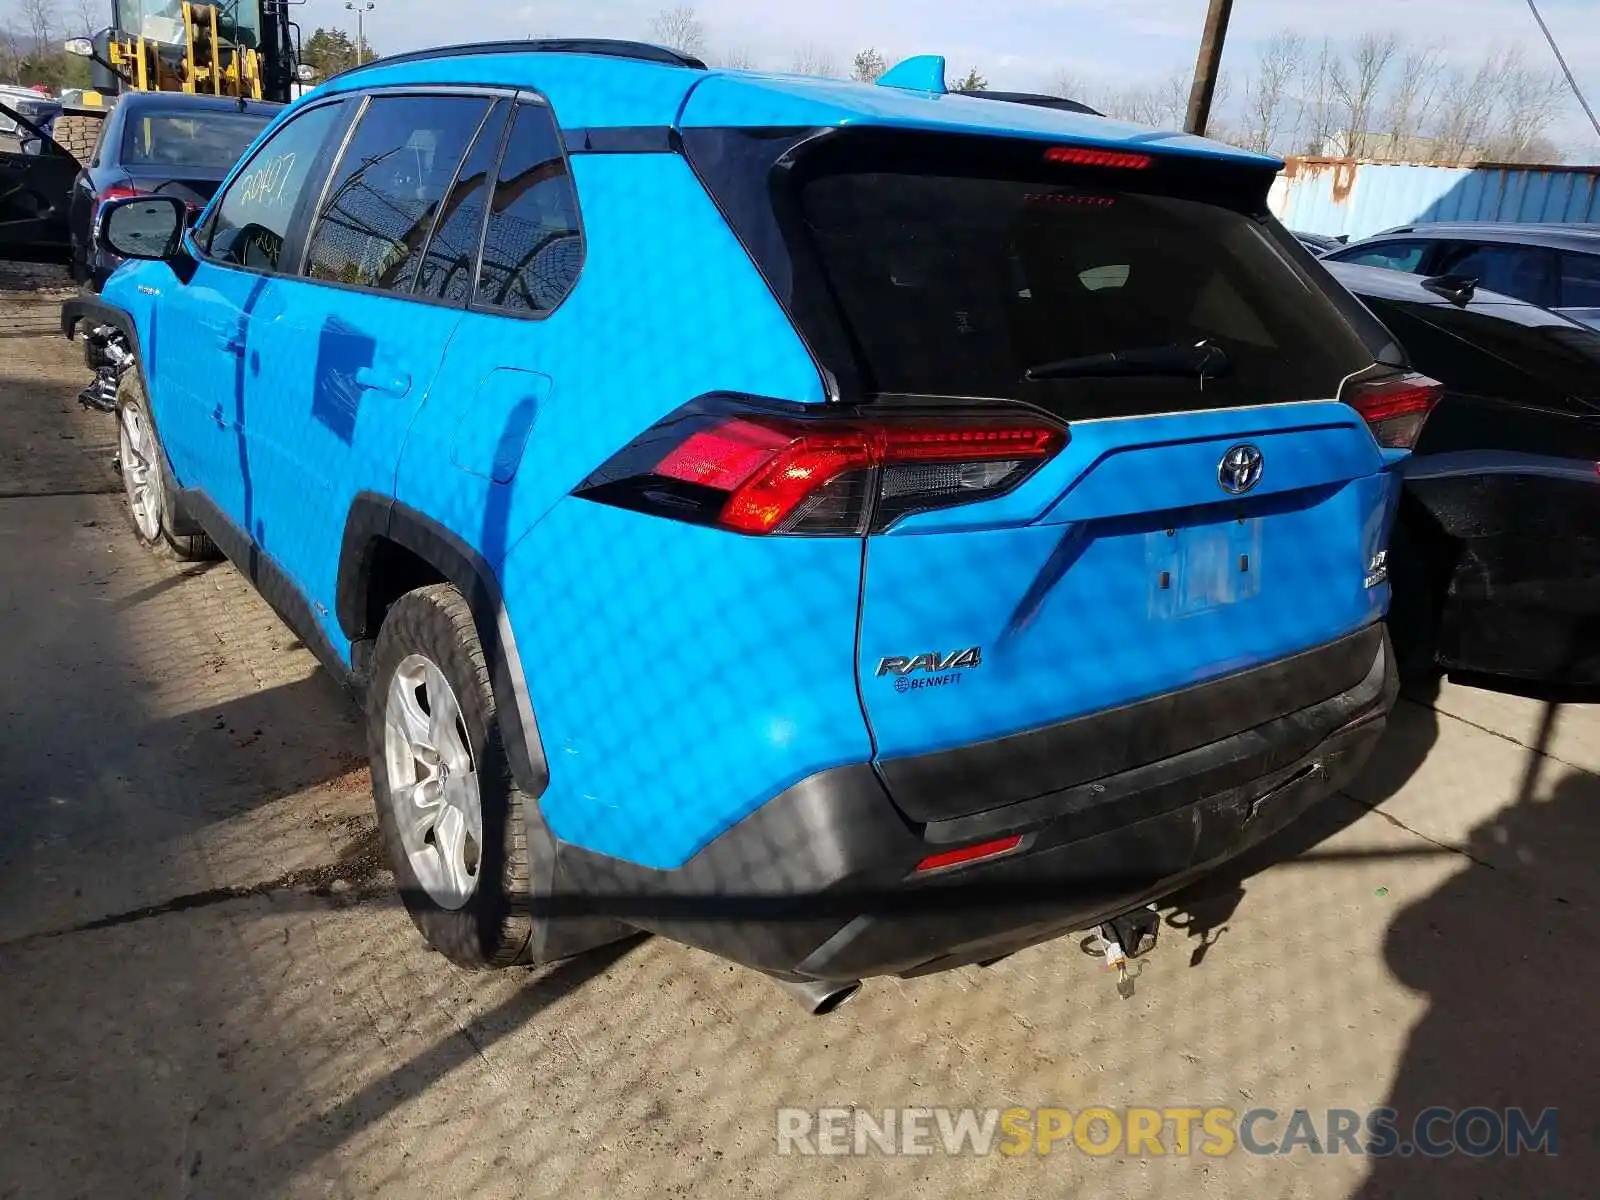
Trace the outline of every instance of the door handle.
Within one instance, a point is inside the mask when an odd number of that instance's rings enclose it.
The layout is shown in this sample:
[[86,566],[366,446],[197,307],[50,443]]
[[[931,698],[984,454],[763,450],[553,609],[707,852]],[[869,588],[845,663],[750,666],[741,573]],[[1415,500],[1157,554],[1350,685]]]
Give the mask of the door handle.
[[246,348],[246,332],[242,327],[237,326],[216,333],[216,345],[225,352],[232,353],[242,353]]
[[405,372],[389,371],[375,366],[361,367],[356,372],[354,378],[356,385],[364,390],[375,391],[396,397],[404,397],[411,390],[411,376]]

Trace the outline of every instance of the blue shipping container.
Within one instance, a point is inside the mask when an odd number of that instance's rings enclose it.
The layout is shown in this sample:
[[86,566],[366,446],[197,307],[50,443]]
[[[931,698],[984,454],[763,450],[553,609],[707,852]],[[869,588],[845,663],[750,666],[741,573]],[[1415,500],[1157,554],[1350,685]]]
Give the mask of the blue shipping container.
[[1600,222],[1600,166],[1524,166],[1485,164],[1469,167],[1367,162],[1325,158],[1291,157],[1272,189],[1271,210],[1291,230],[1358,239],[1401,225],[1427,221],[1489,221],[1531,223]]

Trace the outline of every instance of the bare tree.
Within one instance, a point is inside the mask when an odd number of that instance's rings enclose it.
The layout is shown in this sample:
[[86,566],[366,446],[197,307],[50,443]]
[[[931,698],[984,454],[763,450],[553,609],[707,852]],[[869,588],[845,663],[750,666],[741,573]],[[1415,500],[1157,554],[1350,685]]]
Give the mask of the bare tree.
[[1486,151],[1491,159],[1509,162],[1548,161],[1549,143],[1543,136],[1560,113],[1568,94],[1563,79],[1555,73],[1541,72],[1528,66],[1521,47],[1515,46],[1507,49],[1500,58],[1497,102],[1493,129],[1487,140]]
[[1492,117],[1497,90],[1500,56],[1494,54],[1481,62],[1473,73],[1457,67],[1448,72],[1441,88],[1440,101],[1433,129],[1434,155],[1437,161],[1454,164],[1466,164],[1481,158],[1485,139]]
[[1429,128],[1440,99],[1440,89],[1443,66],[1442,52],[1438,45],[1407,48],[1401,58],[1398,74],[1388,96],[1383,123],[1389,138],[1388,155],[1399,158],[1413,154],[1408,145],[1414,147],[1425,130]]
[[8,23],[0,24],[0,82],[11,83],[19,83],[26,56],[23,52],[20,38],[16,29]]
[[1263,152],[1271,151],[1285,134],[1294,120],[1291,114],[1291,89],[1296,80],[1303,76],[1306,56],[1305,38],[1289,30],[1283,30],[1273,36],[1260,50],[1255,76],[1246,85],[1245,124],[1240,131],[1240,144],[1247,148]]
[[60,26],[60,17],[57,0],[20,0],[18,6],[25,28],[33,43],[33,53],[54,50],[55,35]]
[[796,51],[791,68],[794,73],[805,75],[828,77],[838,77],[840,73],[835,60],[829,51],[814,43],[806,43]]
[[870,47],[857,53],[853,58],[851,78],[859,82],[874,83],[887,71],[889,65],[883,55],[874,48]]
[[1348,157],[1361,157],[1365,151],[1375,107],[1383,87],[1387,70],[1400,46],[1400,39],[1393,33],[1368,32],[1357,39],[1348,59],[1342,56],[1335,57],[1329,81],[1339,112],[1344,154]]
[[673,8],[661,10],[651,22],[652,37],[659,43],[687,55],[699,57],[703,51],[706,43],[706,30],[694,6],[681,5]]
[[99,0],[76,0],[68,22],[74,27],[74,36],[89,36],[105,28],[110,24],[108,7]]
[[[1109,116],[1140,124],[1164,128],[1180,128],[1186,118],[1191,81],[1185,69],[1179,69],[1158,83],[1150,85],[1136,85],[1104,91],[1091,106],[1099,109]],[[1215,103],[1220,105],[1225,102],[1230,90],[1229,79],[1225,76],[1218,80]]]
[[1088,98],[1096,93],[1097,89],[1092,88],[1088,81],[1074,72],[1064,70],[1057,73],[1046,86],[1047,93],[1060,98],[1075,100],[1096,107]]
[[711,57],[718,66],[729,69],[749,70],[754,68],[755,64],[752,55],[743,47],[732,47],[717,53]]
[[1303,129],[1306,137],[1305,146],[1306,152],[1315,155],[1328,154],[1328,143],[1338,126],[1333,80],[1339,55],[1330,41],[1326,37],[1317,49],[1314,60],[1308,58],[1307,68],[1308,84],[1304,91],[1301,112],[1296,121],[1297,132]]

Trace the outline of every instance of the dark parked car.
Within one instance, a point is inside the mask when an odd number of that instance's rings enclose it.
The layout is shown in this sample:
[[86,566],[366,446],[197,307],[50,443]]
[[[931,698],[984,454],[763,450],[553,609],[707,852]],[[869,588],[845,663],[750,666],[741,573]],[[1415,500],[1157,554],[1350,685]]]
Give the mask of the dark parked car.
[[1366,267],[1327,263],[1333,274],[1377,315],[1405,347],[1414,366],[1445,384],[1446,395],[1427,419],[1410,461],[1389,563],[1395,596],[1390,620],[1398,649],[1409,666],[1485,673],[1545,682],[1592,685],[1600,680],[1600,333],[1531,304],[1449,280],[1429,280]]
[[1560,312],[1593,327],[1600,327],[1600,225],[1556,224],[1439,223],[1402,226],[1328,254],[1331,261],[1403,271],[1425,277],[1450,275],[1473,279],[1485,289]]
[[236,161],[282,106],[227,98],[173,93],[133,93],[121,98],[109,116],[93,158],[74,183],[68,217],[74,278],[97,290],[120,261],[94,245],[92,223],[102,204],[113,199],[160,193],[184,200],[193,216],[205,206]]

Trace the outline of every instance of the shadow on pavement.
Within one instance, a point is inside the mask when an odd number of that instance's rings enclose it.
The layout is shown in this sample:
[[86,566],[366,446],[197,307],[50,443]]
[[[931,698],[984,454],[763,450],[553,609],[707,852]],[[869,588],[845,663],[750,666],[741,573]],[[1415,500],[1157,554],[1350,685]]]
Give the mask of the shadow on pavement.
[[[1410,1035],[1387,1105],[1398,1111],[1396,1128],[1408,1139],[1418,1114],[1434,1106],[1451,1110],[1520,1108],[1534,1127],[1545,1109],[1557,1108],[1557,1158],[1529,1150],[1513,1158],[1498,1146],[1481,1159],[1462,1153],[1438,1160],[1416,1154],[1376,1159],[1355,1200],[1435,1195],[1574,1197],[1593,1195],[1597,1144],[1592,1106],[1600,1073],[1600,1032],[1595,1028],[1597,947],[1588,912],[1549,889],[1553,865],[1572,863],[1572,842],[1591,836],[1600,817],[1600,777],[1575,770],[1561,778],[1547,800],[1534,799],[1541,751],[1529,749],[1530,768],[1519,800],[1473,830],[1465,849],[1474,860],[1433,893],[1400,913],[1389,928],[1384,957],[1397,980],[1427,997],[1429,1009]],[[1443,1118],[1429,1130],[1435,1141],[1448,1136],[1452,1121]],[[1526,890],[1542,884],[1546,892],[1530,901]],[[1481,1124],[1468,1136],[1487,1137],[1491,1127]]]
[[[1308,812],[1292,825],[1173,898],[1164,924],[1194,941],[1189,960],[1192,967],[1202,966],[1212,947],[1228,932],[1228,923],[1246,900],[1248,880],[1277,865],[1294,859],[1309,863],[1336,861],[1348,855],[1323,848],[1323,844],[1382,805],[1401,790],[1419,770],[1438,740],[1440,718],[1434,706],[1440,692],[1438,679],[1410,684],[1390,717],[1389,726],[1358,780]],[[1411,853],[1430,856],[1450,853],[1443,849],[1426,848]],[[1385,851],[1349,852],[1349,856],[1377,857]],[[1357,790],[1371,800],[1355,800]]]

